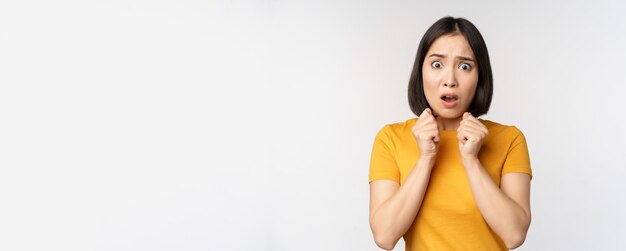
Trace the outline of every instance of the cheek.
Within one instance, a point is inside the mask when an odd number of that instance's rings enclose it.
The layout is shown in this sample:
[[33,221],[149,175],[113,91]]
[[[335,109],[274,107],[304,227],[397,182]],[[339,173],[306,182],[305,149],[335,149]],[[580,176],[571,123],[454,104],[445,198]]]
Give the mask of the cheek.
[[423,85],[426,93],[429,90],[436,90],[438,84],[438,80],[436,75],[430,71],[426,69],[424,69],[422,73],[423,83]]
[[431,76],[424,75],[423,79],[423,83],[425,87],[427,87],[431,88],[435,86],[436,86],[436,82],[434,78]]
[[478,77],[476,76],[468,76],[468,78],[466,79],[464,79],[464,85],[462,85],[463,89],[463,91],[468,97],[472,97],[468,100],[468,105],[473,100],[477,86]]
[[435,76],[424,71],[423,76],[423,84],[424,92],[428,102],[430,103],[434,101],[433,98],[439,94],[437,94],[438,90],[438,82],[436,76]]

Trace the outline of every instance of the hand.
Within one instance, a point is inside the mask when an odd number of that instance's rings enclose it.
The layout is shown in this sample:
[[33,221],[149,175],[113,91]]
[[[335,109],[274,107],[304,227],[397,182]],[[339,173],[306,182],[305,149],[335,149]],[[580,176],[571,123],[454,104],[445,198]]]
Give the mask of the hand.
[[468,112],[463,114],[463,118],[457,130],[457,135],[459,143],[459,147],[462,159],[476,159],[481,147],[484,140],[488,134],[488,130],[486,126]]
[[432,158],[436,157],[437,152],[440,138],[439,135],[438,122],[432,114],[431,108],[426,108],[418,118],[416,124],[412,127],[412,131],[417,143],[420,153],[420,158]]

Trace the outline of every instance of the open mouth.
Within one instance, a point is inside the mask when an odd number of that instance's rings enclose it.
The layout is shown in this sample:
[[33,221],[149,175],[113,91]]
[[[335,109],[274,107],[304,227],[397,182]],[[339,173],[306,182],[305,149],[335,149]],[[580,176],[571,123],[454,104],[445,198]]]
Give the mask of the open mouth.
[[457,96],[453,94],[445,94],[441,96],[441,99],[446,102],[453,102],[458,100],[458,96]]
[[458,97],[456,94],[448,93],[441,95],[442,104],[444,108],[449,109],[453,109],[459,104]]

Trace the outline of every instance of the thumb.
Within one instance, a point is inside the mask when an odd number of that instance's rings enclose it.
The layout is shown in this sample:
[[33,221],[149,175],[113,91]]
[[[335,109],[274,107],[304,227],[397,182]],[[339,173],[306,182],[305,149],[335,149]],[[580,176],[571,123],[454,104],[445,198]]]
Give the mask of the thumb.
[[471,113],[467,112],[466,111],[463,115],[463,119],[465,119],[470,116],[471,116]]

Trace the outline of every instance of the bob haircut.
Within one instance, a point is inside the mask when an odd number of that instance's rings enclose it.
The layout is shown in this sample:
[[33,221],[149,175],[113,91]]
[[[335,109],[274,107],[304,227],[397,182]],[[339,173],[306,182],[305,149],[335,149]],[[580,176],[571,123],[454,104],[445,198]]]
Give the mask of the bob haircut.
[[410,108],[415,115],[419,116],[426,108],[431,108],[425,96],[423,85],[423,78],[422,69],[426,54],[434,41],[441,36],[459,34],[463,35],[472,49],[476,62],[478,70],[478,80],[475,95],[467,111],[476,117],[486,114],[489,109],[493,92],[493,80],[491,67],[487,48],[482,36],[476,27],[470,22],[463,18],[444,17],[433,24],[426,32],[422,38],[419,45],[408,88],[408,96]]

